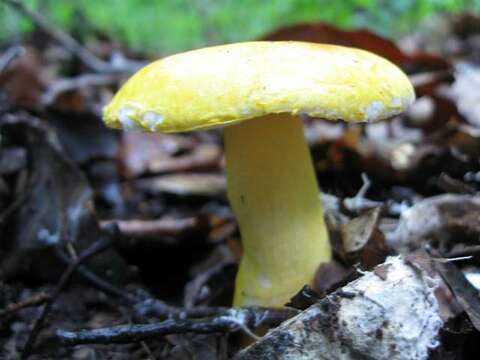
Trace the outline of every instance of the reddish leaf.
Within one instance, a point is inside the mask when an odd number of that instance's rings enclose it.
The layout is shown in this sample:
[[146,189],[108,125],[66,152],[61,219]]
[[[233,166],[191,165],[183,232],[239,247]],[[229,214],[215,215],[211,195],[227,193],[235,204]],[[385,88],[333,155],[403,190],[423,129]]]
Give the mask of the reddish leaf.
[[364,29],[349,31],[341,30],[331,25],[320,23],[305,23],[285,27],[278,30],[263,37],[264,40],[270,40],[274,41],[285,40],[308,41],[309,42],[334,44],[355,47],[364,49],[380,55],[399,65],[410,67],[426,66],[430,68],[450,68],[449,62],[440,57],[428,54],[422,53],[410,55],[404,53],[391,41],[383,38],[369,31]]

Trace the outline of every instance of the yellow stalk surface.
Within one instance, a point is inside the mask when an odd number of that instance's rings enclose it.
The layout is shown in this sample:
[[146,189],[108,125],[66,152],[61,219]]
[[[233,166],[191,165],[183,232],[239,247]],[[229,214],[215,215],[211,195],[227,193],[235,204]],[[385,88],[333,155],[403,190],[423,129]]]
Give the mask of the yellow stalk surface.
[[287,114],[273,114],[225,128],[225,142],[227,162],[228,197],[236,215],[241,231],[244,252],[236,282],[234,306],[282,306],[306,284],[311,284],[316,270],[319,264],[330,260],[331,252],[322,213],[318,187],[308,147],[305,140],[301,121],[298,117]]

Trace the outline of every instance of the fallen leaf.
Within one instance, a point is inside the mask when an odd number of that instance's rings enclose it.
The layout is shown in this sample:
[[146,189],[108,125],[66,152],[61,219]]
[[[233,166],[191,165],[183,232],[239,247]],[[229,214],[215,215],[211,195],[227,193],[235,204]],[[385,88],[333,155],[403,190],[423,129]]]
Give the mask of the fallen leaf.
[[195,173],[191,174],[171,174],[136,180],[133,183],[135,187],[150,194],[158,194],[165,193],[183,196],[220,196],[225,194],[226,190],[226,179],[224,175],[216,174],[210,174]]
[[409,55],[404,53],[391,41],[377,35],[368,30],[364,29],[348,31],[341,30],[331,25],[324,23],[305,23],[285,27],[264,36],[264,40],[280,41],[281,40],[291,40],[333,44],[361,48],[380,55],[397,64],[411,68],[415,67],[446,68],[450,66],[448,62],[441,57],[424,53]]
[[[70,242],[79,252],[101,236],[92,208],[92,191],[80,170],[63,154],[55,133],[38,119],[24,114],[5,115],[0,120],[0,131],[3,141],[26,148],[28,161],[28,171],[25,183],[18,191],[17,195],[21,200],[14,212],[10,214],[5,230],[10,236],[1,244],[5,253],[0,262],[0,267],[4,276],[8,277],[29,274],[30,279],[37,277],[48,280],[57,279],[63,267],[51,250],[54,246],[63,246]],[[89,262],[94,269],[116,268],[117,274],[121,278],[123,262],[113,250],[109,250]]]

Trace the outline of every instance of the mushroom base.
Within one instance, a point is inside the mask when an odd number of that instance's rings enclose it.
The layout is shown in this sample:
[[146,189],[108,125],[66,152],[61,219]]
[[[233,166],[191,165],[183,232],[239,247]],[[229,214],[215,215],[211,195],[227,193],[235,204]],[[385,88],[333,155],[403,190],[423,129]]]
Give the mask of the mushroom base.
[[234,306],[282,306],[306,284],[311,284],[319,264],[331,260],[331,251],[319,197],[319,191],[308,147],[304,137],[302,122],[298,117],[287,114],[275,114],[247,121],[225,128],[225,150],[227,166],[227,175],[228,197],[240,228],[243,246],[243,255],[236,281]]

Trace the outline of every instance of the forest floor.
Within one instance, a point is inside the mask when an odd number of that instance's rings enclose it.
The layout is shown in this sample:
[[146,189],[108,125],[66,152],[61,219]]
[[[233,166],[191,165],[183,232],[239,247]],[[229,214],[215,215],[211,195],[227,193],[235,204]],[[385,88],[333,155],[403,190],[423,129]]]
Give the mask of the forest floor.
[[[427,36],[414,34],[395,44],[366,31],[342,31],[323,24],[305,24],[282,29],[265,37],[274,40],[301,40],[355,46],[375,52],[402,67],[414,83],[417,99],[407,113],[382,123],[352,125],[305,118],[305,131],[323,193],[323,200],[335,258],[318,273],[314,289],[303,290],[283,309],[230,309],[234,280],[241,251],[239,232],[226,198],[221,130],[174,135],[119,132],[105,128],[101,119],[102,108],[126,79],[147,60],[145,54],[134,54],[101,34],[87,41],[80,34],[70,37],[38,15],[18,10],[36,24],[37,30],[21,43],[6,44],[0,57],[0,359],[226,359],[234,356],[256,328],[274,327],[294,316],[301,320],[308,306],[350,295],[346,290],[361,284],[362,274],[398,254],[436,279],[435,294],[442,325],[435,345],[429,344],[429,359],[474,359],[480,335],[480,196],[480,18],[464,15],[443,19]],[[85,329],[100,329],[97,333],[80,332]],[[381,267],[374,271],[381,277],[385,275]]]

